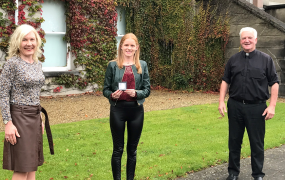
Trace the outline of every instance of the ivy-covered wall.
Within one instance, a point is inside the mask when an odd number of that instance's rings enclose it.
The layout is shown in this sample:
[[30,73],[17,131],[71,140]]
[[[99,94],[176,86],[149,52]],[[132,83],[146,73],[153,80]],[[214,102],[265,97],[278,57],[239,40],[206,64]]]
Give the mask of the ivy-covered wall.
[[3,0],[1,1],[0,2],[0,63],[1,61],[0,65],[2,65],[4,61],[6,55],[5,52],[7,52],[8,41],[10,36],[13,32],[15,28],[15,23],[14,25],[15,18],[14,16],[16,8],[15,1],[13,0]]
[[229,26],[227,16],[220,16],[216,11],[215,7],[208,6],[204,9],[202,5],[196,3],[192,0],[174,0],[170,1],[158,0],[141,1],[131,0],[120,0],[119,4],[125,7],[126,12],[127,31],[135,33],[139,37],[142,53],[141,58],[147,61],[150,69],[151,81],[152,86],[161,86],[173,89],[185,89],[190,91],[197,90],[207,90],[218,91],[220,84],[224,66],[224,55],[229,33]]
[[[88,91],[92,91],[98,87],[97,84],[102,84],[103,82],[105,69],[108,61],[114,59],[116,54],[116,30],[117,14],[115,9],[116,5],[116,2],[112,0],[59,0],[65,2],[66,8],[65,16],[66,14],[67,32],[64,40],[71,45],[69,50],[72,54],[72,70],[76,74],[68,72],[61,76],[56,78],[46,78],[46,84],[42,89],[41,95],[51,95],[55,93],[59,94],[70,93],[80,93]],[[29,24],[33,26],[38,30],[43,42],[43,49],[44,51],[45,33],[43,29],[41,29],[41,23],[45,20],[41,17],[42,11],[42,4],[45,0],[19,0],[18,8],[19,14],[18,18],[19,18],[18,24]],[[2,64],[4,63],[7,50],[7,43],[11,34],[15,28],[15,20],[14,18],[16,6],[15,0],[5,0],[0,3],[0,12],[4,12],[0,17],[1,28],[0,31],[0,46],[1,50],[0,55]],[[45,57],[43,56],[39,59],[43,62],[45,61]]]
[[[160,0],[139,1],[135,0],[63,0],[66,5],[66,11],[67,33],[64,40],[71,45],[71,50],[73,57],[73,71],[77,71],[80,75],[67,73],[56,78],[46,78],[46,84],[43,88],[42,95],[50,95],[54,93],[60,94],[64,92],[71,93],[78,93],[77,90],[92,91],[103,83],[104,75],[107,63],[116,57],[116,33],[117,13],[115,9],[116,6],[121,6],[125,9],[126,13],[127,32],[132,32],[138,36],[141,47],[141,59],[147,61],[151,77],[151,83],[153,87],[161,86],[173,89],[185,89],[190,91],[197,90],[209,90],[218,91],[223,70],[225,49],[228,39],[229,31],[228,16],[220,16],[216,12],[214,7],[203,8],[193,0],[174,0],[170,1]],[[44,42],[45,42],[45,33],[39,26],[44,20],[41,16],[41,5],[46,0],[24,0],[19,3],[19,24],[26,23],[30,24],[37,28]],[[15,8],[15,0],[4,0],[0,5],[0,12],[5,12],[0,18],[3,28],[0,32],[0,47],[2,51],[0,56],[4,63],[4,53],[10,35],[15,27],[13,16]],[[41,60],[45,60],[44,55]]]

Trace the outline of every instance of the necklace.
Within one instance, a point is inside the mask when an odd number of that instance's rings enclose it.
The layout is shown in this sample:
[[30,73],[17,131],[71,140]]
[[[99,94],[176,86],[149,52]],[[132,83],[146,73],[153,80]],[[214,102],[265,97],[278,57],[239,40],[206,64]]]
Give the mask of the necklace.
[[124,63],[128,64],[132,64],[134,62],[129,62],[131,61],[127,62]]

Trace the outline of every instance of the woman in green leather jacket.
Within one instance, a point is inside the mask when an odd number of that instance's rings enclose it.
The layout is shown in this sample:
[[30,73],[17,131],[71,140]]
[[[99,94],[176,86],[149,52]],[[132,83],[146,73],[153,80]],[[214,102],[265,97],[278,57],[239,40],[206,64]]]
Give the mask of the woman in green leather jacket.
[[150,83],[147,65],[145,61],[139,60],[140,50],[137,38],[134,34],[129,33],[122,37],[119,45],[117,58],[109,63],[106,71],[103,92],[104,96],[109,99],[110,105],[110,125],[113,142],[113,152],[111,160],[112,171],[114,180],[121,180],[121,159],[124,147],[124,138],[125,124],[127,124],[128,131],[127,154],[127,180],[133,180],[134,178],[136,163],[136,152],[143,126],[144,114],[143,103],[150,93]]

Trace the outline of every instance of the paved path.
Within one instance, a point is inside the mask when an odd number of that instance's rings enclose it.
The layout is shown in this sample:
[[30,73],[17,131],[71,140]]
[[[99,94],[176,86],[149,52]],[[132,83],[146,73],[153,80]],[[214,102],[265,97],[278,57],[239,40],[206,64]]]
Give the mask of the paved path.
[[[265,174],[264,180],[285,180],[285,145],[284,145],[279,148],[271,149],[265,151],[265,161],[263,170],[266,175]],[[183,178],[178,178],[175,180],[224,180],[226,179],[228,175],[227,170],[227,164],[223,164],[210,168],[208,168],[204,170],[190,174],[187,177]],[[250,158],[246,158],[241,160],[241,172],[239,176],[239,180],[254,180],[251,176],[251,169]]]

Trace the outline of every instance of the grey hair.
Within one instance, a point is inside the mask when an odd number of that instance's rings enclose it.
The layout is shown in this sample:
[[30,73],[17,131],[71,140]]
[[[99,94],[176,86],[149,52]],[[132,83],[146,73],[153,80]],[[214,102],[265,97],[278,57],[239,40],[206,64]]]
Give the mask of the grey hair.
[[246,32],[245,31],[249,32],[253,32],[254,36],[254,38],[257,38],[257,31],[253,28],[249,27],[245,27],[241,29],[239,34],[240,36],[240,40],[241,38],[241,37],[242,32]]

